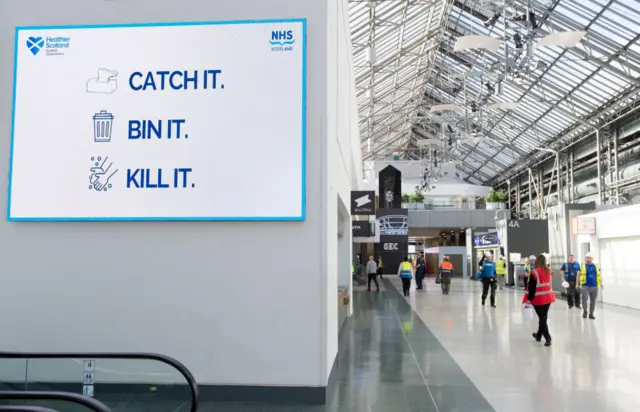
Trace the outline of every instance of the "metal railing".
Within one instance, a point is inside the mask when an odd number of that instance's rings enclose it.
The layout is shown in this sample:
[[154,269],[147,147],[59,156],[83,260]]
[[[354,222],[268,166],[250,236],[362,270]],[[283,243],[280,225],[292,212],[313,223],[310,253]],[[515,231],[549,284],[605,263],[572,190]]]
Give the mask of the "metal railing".
[[[199,393],[197,384],[191,372],[180,362],[170,357],[163,355],[151,353],[66,353],[62,352],[58,353],[34,352],[0,352],[0,359],[107,359],[130,360],[150,360],[159,362],[170,366],[177,370],[185,379],[189,387],[191,395],[191,405],[190,412],[197,412],[198,408],[198,401]],[[14,392],[0,391],[0,396],[4,394],[51,394],[61,394],[64,392]],[[64,393],[67,395],[73,395],[78,396],[84,399],[93,399],[81,395]],[[99,412],[110,412],[108,408],[104,410],[93,409]],[[35,399],[26,397],[22,399]]]
[[402,202],[402,207],[411,210],[425,210],[446,211],[469,210],[487,210],[486,202],[482,201],[477,201],[473,202],[452,200],[432,201],[426,200],[423,202]]
[[0,412],[60,412],[50,408],[37,406],[15,405],[8,406],[0,406]]
[[[34,391],[30,392],[20,391],[0,391],[0,400],[19,400],[40,401],[45,400],[61,401],[78,404],[87,408],[95,412],[111,412],[110,408],[109,408],[100,401],[78,394],[65,392],[54,392]],[[17,406],[10,406],[11,410],[15,411]],[[31,406],[31,411],[35,407]]]

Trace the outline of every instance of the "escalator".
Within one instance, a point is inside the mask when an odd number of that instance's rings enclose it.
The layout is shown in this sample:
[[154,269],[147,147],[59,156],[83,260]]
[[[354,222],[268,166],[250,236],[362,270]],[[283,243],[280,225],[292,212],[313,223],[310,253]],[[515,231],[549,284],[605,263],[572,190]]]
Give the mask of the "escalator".
[[166,412],[198,412],[198,387],[192,374],[183,364],[167,356],[149,353],[34,353],[0,352],[0,412],[10,411],[19,412],[110,412],[114,410]]

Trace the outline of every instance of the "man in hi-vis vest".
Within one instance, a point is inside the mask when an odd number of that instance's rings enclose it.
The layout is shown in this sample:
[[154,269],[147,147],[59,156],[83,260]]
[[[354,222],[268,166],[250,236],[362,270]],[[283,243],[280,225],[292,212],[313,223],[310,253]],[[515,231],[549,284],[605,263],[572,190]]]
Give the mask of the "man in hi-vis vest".
[[498,285],[500,290],[503,290],[505,286],[506,281],[505,276],[506,278],[506,263],[504,259],[504,256],[500,256],[496,261],[496,272],[498,279]]
[[580,285],[582,300],[583,314],[583,318],[587,318],[587,303],[589,303],[589,319],[595,319],[594,312],[598,293],[598,289],[603,287],[599,265],[593,264],[593,256],[591,253],[587,253],[585,257],[585,263],[582,263],[580,270],[580,277],[579,281]]

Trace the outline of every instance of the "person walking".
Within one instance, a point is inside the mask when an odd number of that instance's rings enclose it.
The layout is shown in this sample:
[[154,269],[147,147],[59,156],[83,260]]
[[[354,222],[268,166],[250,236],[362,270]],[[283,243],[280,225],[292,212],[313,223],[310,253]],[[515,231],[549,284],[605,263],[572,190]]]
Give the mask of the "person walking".
[[441,262],[440,267],[441,287],[443,295],[448,295],[450,290],[451,281],[453,273],[454,268],[450,260],[449,256],[444,256],[442,264]]
[[551,304],[555,302],[555,296],[552,290],[551,281],[553,274],[547,265],[546,257],[541,254],[535,261],[535,266],[531,268],[530,276],[528,280],[528,289],[523,298],[523,303],[533,306],[539,319],[539,326],[537,332],[533,333],[532,335],[536,341],[540,342],[543,336],[545,338],[545,342],[544,346],[550,346],[552,341],[549,331],[547,321],[548,314]]
[[495,293],[497,284],[496,273],[496,265],[491,255],[488,255],[484,261],[482,268],[479,274],[480,279],[481,278],[483,287],[482,292],[482,305],[484,306],[490,288],[491,291],[490,297],[491,307],[496,309],[495,300]]
[[382,279],[383,276],[382,276],[383,262],[381,257],[379,255],[378,259],[377,268],[377,272],[381,279]]
[[568,261],[562,265],[561,270],[564,280],[569,284],[566,290],[568,307],[571,308],[575,305],[577,309],[581,309],[580,300],[580,286],[578,280],[578,275],[581,270],[580,264],[574,260],[574,255],[568,255]]
[[500,290],[503,290],[505,286],[506,282],[506,263],[504,257],[505,256],[500,256],[496,262],[496,272],[498,280],[498,285]]
[[368,276],[368,286],[367,291],[371,291],[371,285],[372,279],[375,283],[377,291],[380,291],[379,285],[377,279],[377,265],[374,259],[373,255],[369,255],[369,259],[366,265],[366,269]]
[[409,296],[410,294],[411,279],[413,278],[413,270],[412,265],[408,256],[406,256],[399,266],[398,270],[398,274],[402,281],[403,292],[404,296]]
[[416,287],[419,291],[423,289],[423,280],[425,276],[425,262],[423,253],[421,252],[418,256],[417,261],[416,259],[415,274]]
[[587,303],[589,303],[589,319],[595,319],[594,313],[596,302],[598,295],[598,287],[603,288],[600,270],[600,266],[593,263],[593,256],[591,253],[587,253],[585,257],[586,263],[581,264],[579,281],[582,298],[583,318],[587,318]]
[[535,263],[536,259],[535,255],[531,255],[528,260],[529,260],[529,264],[525,264],[524,271],[524,289],[528,291],[528,279],[530,275],[531,270],[535,268]]

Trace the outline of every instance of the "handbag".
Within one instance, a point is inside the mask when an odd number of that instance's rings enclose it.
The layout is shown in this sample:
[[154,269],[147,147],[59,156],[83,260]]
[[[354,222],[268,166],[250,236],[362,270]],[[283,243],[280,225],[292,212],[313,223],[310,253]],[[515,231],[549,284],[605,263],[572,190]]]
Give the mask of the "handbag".
[[534,309],[532,305],[524,305],[522,311],[524,319],[529,320],[533,320],[534,318]]
[[435,282],[436,284],[440,284],[441,282],[441,276],[439,273],[436,277]]

